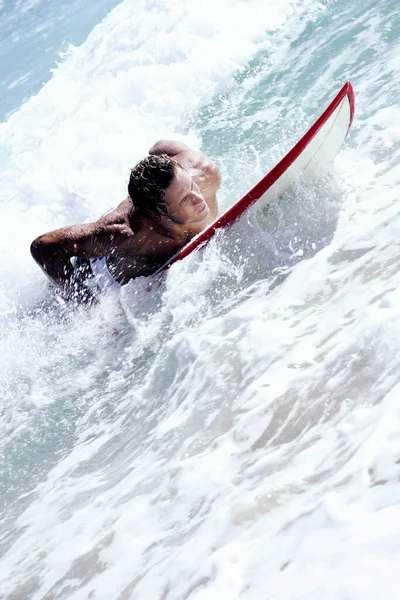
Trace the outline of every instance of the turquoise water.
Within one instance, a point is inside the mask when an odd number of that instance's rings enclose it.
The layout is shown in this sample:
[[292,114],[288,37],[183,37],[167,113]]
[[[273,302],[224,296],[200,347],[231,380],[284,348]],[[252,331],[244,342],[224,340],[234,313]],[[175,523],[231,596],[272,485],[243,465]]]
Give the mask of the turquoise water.
[[2,33],[0,44],[0,122],[24,102],[37,93],[50,78],[52,71],[62,59],[62,55],[68,52],[69,45],[77,45],[83,42],[93,27],[117,4],[116,0],[103,0],[88,3],[81,0],[51,2],[47,0],[17,1],[4,0],[0,6],[0,26]]
[[[399,94],[400,19],[396,3],[244,0],[189,2],[147,0],[66,4],[27,0],[0,5],[3,36],[0,42],[0,182],[2,263],[0,267],[0,498],[0,597],[9,599],[153,599],[174,600],[357,599],[396,598],[399,526],[399,291],[400,155]],[[287,152],[325,108],[346,80],[352,80],[356,97],[356,114],[351,133],[330,172],[312,185],[304,184],[271,206],[263,232],[243,219],[202,251],[173,266],[162,280],[137,279],[89,312],[61,306],[29,255],[29,242],[39,233],[69,223],[93,219],[124,197],[129,169],[157,138],[173,137],[202,148],[219,163],[223,176],[219,201],[222,209],[238,198]]]

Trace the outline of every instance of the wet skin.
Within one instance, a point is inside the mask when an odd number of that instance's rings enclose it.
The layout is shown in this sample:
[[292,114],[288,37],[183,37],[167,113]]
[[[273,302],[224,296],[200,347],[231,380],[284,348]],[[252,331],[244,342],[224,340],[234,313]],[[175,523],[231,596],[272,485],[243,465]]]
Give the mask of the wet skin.
[[217,205],[216,194],[220,181],[220,173],[215,164],[205,155],[178,142],[164,140],[157,143],[150,149],[150,153],[166,153],[175,158],[181,166],[176,168],[173,180],[165,192],[164,201],[168,209],[168,214],[151,220],[135,211],[133,203],[129,197],[123,201],[112,211],[93,223],[65,227],[45,234],[35,239],[31,246],[31,250],[33,257],[51,281],[60,287],[66,296],[86,291],[85,286],[79,281],[71,264],[71,257],[92,258],[106,257],[108,267],[116,280],[122,284],[137,276],[152,274],[197,234],[213,221],[217,215]]

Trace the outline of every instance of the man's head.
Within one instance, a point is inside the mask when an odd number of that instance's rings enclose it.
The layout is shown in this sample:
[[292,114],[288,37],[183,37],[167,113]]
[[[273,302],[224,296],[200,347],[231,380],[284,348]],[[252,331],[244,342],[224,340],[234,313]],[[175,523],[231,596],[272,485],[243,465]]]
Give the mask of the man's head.
[[159,155],[150,155],[141,161],[132,169],[128,186],[128,192],[136,209],[143,215],[152,219],[160,219],[166,217],[179,224],[197,223],[205,219],[209,213],[209,208],[197,185],[188,173],[176,160],[165,154]]

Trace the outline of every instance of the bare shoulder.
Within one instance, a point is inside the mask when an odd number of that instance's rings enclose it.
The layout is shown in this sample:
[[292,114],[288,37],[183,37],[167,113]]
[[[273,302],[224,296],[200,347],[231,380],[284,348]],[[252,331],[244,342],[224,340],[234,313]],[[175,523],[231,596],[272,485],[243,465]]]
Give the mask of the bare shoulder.
[[108,225],[119,224],[125,224],[129,222],[129,218],[131,215],[134,209],[133,203],[130,197],[127,197],[126,199],[119,203],[119,205],[101,217],[97,222],[100,227],[107,227]]

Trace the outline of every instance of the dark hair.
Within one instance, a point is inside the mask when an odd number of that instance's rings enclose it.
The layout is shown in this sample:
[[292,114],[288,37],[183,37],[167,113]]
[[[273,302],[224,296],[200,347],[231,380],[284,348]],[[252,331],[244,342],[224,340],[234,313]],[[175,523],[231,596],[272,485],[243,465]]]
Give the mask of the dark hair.
[[133,202],[135,209],[144,215],[153,218],[161,218],[162,215],[168,215],[168,208],[164,201],[165,191],[171,183],[174,177],[176,168],[180,166],[178,162],[166,154],[150,155],[142,160],[131,170],[128,188],[128,193]]

